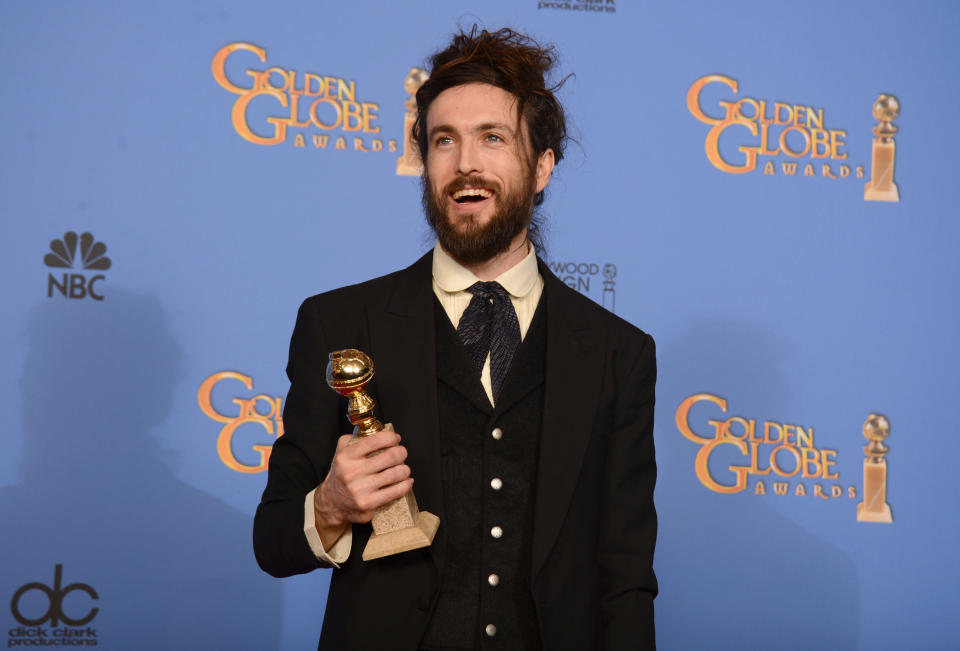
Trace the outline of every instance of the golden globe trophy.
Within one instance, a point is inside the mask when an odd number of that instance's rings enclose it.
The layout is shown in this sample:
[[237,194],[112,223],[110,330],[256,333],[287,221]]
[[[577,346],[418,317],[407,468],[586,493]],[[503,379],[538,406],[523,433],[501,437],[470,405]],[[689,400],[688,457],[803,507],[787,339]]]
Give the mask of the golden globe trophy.
[[402,155],[397,159],[397,175],[422,176],[423,168],[418,149],[414,147],[411,138],[413,125],[416,119],[416,92],[430,75],[426,70],[414,67],[410,69],[405,79],[405,89],[410,95],[404,104],[406,109],[404,120],[404,131]]
[[886,94],[881,94],[873,106],[873,115],[879,121],[873,130],[875,136],[872,147],[871,178],[866,184],[864,190],[864,199],[868,201],[878,201],[899,202],[898,188],[894,181],[894,169],[896,144],[893,137],[899,129],[891,122],[898,117],[900,110],[899,103],[896,97]]
[[[411,491],[406,495],[378,508],[372,520],[373,533],[363,551],[362,558],[366,561],[431,545],[439,524],[438,517],[428,512],[419,510],[414,495]],[[374,378],[374,367],[372,359],[364,353],[354,348],[330,352],[326,373],[326,381],[331,388],[349,399],[347,415],[354,427],[352,443],[383,429],[384,425],[375,415],[376,402],[366,391],[366,385]]]
[[863,501],[857,505],[857,521],[888,523],[893,522],[890,506],[886,502],[886,490],[887,468],[885,458],[889,448],[882,443],[889,435],[890,425],[885,416],[877,414],[869,414],[863,426],[863,434],[870,442],[863,448],[867,456],[864,462]]

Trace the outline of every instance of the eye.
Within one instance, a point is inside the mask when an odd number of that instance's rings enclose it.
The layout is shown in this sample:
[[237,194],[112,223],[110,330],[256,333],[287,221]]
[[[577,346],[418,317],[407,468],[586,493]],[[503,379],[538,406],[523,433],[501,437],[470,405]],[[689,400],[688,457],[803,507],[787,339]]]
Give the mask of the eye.
[[438,146],[446,145],[452,143],[452,137],[444,135],[446,136],[441,136],[437,137],[435,141],[435,145]]
[[488,142],[498,143],[503,142],[503,140],[499,135],[495,134],[487,134],[485,138]]

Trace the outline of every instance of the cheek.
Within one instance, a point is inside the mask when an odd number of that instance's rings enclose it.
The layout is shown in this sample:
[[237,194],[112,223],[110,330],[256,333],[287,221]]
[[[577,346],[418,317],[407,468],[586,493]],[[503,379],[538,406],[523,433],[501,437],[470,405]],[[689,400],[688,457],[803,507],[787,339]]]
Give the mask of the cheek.
[[441,189],[449,182],[450,178],[449,167],[443,157],[435,154],[431,154],[425,170],[427,177],[435,188]]
[[515,152],[508,152],[504,151],[494,160],[489,161],[490,169],[496,169],[500,177],[508,182],[512,180],[523,178],[527,165],[519,158]]

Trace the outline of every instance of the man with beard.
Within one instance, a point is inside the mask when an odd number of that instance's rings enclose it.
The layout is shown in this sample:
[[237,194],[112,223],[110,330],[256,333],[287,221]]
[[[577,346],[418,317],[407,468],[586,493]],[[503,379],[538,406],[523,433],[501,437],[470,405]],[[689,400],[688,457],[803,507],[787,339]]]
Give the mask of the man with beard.
[[[291,385],[283,416],[286,434],[274,443],[266,488],[255,519],[254,546],[260,567],[277,577],[334,566],[320,642],[320,649],[633,649],[654,647],[653,599],[658,588],[652,567],[655,540],[653,419],[655,356],[652,338],[561,283],[535,255],[540,232],[533,218],[566,141],[564,111],[544,79],[553,64],[554,52],[511,30],[489,31],[456,34],[451,44],[433,57],[431,75],[417,93],[418,116],[413,131],[425,165],[423,203],[438,240],[434,250],[403,271],[310,298],[301,306],[291,343],[288,369]],[[346,402],[326,386],[324,374],[329,351],[357,347],[376,360],[376,376],[369,388],[396,431],[386,429],[348,446]],[[437,514],[441,523],[432,546],[364,562],[361,558],[375,510],[414,488],[421,509]]]

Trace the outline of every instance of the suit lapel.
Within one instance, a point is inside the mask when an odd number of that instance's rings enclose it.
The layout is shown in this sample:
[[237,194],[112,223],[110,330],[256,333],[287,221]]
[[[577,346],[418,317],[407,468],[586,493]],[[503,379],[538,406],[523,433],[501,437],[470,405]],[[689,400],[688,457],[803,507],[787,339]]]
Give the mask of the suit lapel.
[[432,289],[432,253],[428,253],[410,267],[396,274],[396,282],[384,303],[369,305],[368,310],[371,345],[379,394],[374,396],[380,403],[382,420],[392,422],[403,438],[402,443],[408,450],[408,463],[411,467],[415,481],[414,491],[420,508],[439,516],[443,521],[440,463],[439,427],[437,413],[435,326],[433,307],[434,295]]
[[546,307],[541,300],[536,310],[525,338],[514,356],[497,403],[497,410],[501,413],[505,413],[544,382],[545,339],[546,321],[545,315]]
[[439,364],[437,369],[438,379],[449,386],[468,400],[481,412],[487,414],[492,413],[493,408],[484,390],[474,366],[441,304],[435,299],[434,306],[437,341],[436,342],[437,359],[443,359],[446,363]]
[[543,565],[562,524],[580,472],[580,468],[592,431],[595,412],[598,407],[603,362],[601,334],[565,296],[571,290],[555,277],[541,260],[540,272],[544,280],[544,298],[547,302],[547,336],[545,389],[535,504],[532,571],[534,577]]

